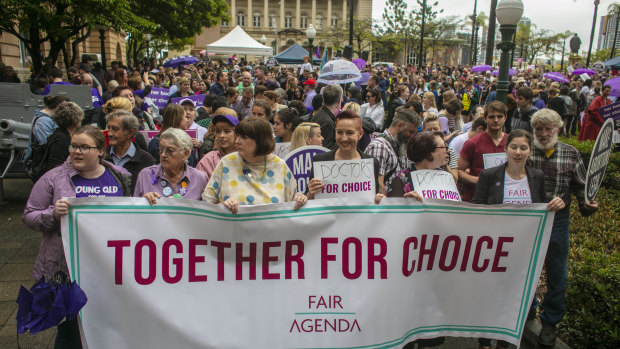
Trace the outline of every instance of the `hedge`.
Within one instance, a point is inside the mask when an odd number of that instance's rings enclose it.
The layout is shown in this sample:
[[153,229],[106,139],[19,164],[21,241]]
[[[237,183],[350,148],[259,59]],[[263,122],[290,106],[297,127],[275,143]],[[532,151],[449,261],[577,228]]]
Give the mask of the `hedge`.
[[[600,205],[599,211],[590,217],[585,218],[580,216],[575,199],[572,204],[570,226],[570,243],[566,302],[567,314],[559,326],[560,337],[574,348],[620,348],[620,342],[620,200],[620,153],[612,153],[608,167],[597,200]],[[587,167],[594,141],[579,142],[575,139],[561,139],[561,141],[575,146],[582,156]]]

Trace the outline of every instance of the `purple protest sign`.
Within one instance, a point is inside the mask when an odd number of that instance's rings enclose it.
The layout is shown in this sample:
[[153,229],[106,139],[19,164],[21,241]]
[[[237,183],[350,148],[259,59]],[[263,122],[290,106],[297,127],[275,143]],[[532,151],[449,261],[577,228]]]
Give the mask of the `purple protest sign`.
[[619,100],[614,103],[606,106],[600,107],[599,110],[601,117],[606,120],[607,119],[611,118],[615,121],[620,120],[620,100]]
[[165,88],[160,88],[154,87],[148,95],[144,99],[147,103],[151,103],[156,106],[159,110],[163,110],[168,103],[169,95],[169,90]]
[[205,94],[197,94],[199,95],[194,95],[186,97],[180,97],[171,99],[171,102],[175,104],[180,104],[184,101],[187,100],[191,100],[194,104],[196,108],[197,108],[203,105],[204,97],[205,99]]
[[[152,139],[160,133],[160,131],[158,130],[146,131],[148,130],[143,130],[139,131],[144,137],[147,143],[147,146],[151,139]],[[197,139],[197,130],[185,130],[186,133],[193,139]]]
[[307,185],[309,181],[313,158],[316,154],[320,154],[329,151],[329,149],[318,146],[306,146],[295,149],[288,153],[284,159],[283,159],[293,174],[297,183],[297,192],[305,192],[307,189]]

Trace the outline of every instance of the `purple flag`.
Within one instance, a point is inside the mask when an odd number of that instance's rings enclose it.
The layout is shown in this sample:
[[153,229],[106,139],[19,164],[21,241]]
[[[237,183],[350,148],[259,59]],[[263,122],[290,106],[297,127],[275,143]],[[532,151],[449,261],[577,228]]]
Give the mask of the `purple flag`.
[[318,45],[317,47],[314,54],[315,57],[320,59],[321,57],[320,52],[320,48]]

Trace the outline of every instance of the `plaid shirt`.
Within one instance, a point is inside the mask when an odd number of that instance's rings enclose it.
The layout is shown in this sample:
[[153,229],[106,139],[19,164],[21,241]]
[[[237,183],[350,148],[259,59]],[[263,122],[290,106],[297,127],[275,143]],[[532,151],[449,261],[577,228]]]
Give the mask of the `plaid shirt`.
[[[379,175],[384,176],[385,187],[387,188],[395,176],[406,167],[407,163],[400,160],[396,153],[397,149],[393,149],[390,143],[398,145],[398,141],[386,130],[384,132],[386,139],[379,137],[370,142],[364,153],[377,159],[379,163],[379,167],[378,171]],[[385,178],[386,174],[390,174],[389,178]]]
[[547,202],[556,197],[561,197],[566,205],[566,209],[570,208],[571,194],[575,196],[579,203],[579,208],[583,212],[585,201],[584,191],[585,187],[586,170],[580,154],[573,146],[558,141],[555,151],[548,159],[544,151],[535,148],[532,155],[533,167],[543,171],[545,180],[545,191]]

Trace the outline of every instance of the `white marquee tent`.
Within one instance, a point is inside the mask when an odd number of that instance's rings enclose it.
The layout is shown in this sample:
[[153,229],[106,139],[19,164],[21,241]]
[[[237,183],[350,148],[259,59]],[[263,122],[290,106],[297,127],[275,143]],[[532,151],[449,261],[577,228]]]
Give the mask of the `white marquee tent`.
[[223,37],[211,44],[207,45],[206,49],[207,53],[222,54],[260,55],[265,56],[273,55],[273,47],[263,45],[251,37],[238,25],[234,29]]

